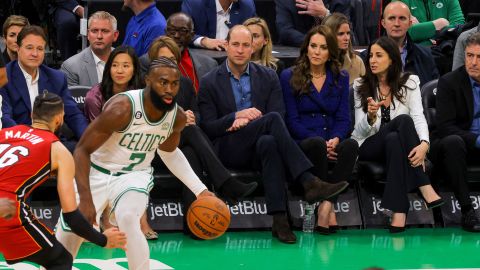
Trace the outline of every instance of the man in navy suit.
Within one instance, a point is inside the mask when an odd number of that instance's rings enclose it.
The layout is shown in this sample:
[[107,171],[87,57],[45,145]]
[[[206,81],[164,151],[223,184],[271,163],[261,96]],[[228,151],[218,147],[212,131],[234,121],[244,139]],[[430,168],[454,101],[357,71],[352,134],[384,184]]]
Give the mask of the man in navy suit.
[[205,48],[220,50],[224,49],[225,43],[225,39],[230,28],[235,25],[241,24],[247,19],[255,16],[256,12],[254,2],[253,0],[183,0],[182,5],[182,12],[186,13],[193,19],[194,25],[194,30],[196,34],[194,38],[194,45]]
[[262,179],[264,187],[268,214],[273,216],[272,235],[284,243],[296,243],[296,238],[290,228],[286,213],[287,209],[285,188],[287,172],[297,181],[301,183],[305,191],[305,200],[311,203],[334,196],[346,188],[349,184],[344,181],[336,184],[329,184],[320,180],[309,171],[313,166],[296,143],[290,136],[283,120],[285,110],[282,95],[280,83],[274,70],[249,62],[253,50],[252,46],[253,36],[246,26],[236,25],[228,32],[226,45],[227,59],[224,63],[207,74],[201,79],[198,99],[201,118],[201,126],[219,151],[219,156],[224,165],[233,168],[259,168],[262,172]]
[[84,8],[78,4],[81,1],[73,0],[53,0],[53,10],[54,22],[56,30],[56,35],[57,43],[59,47],[61,54],[62,59],[65,60],[72,56],[76,54],[79,47],[79,42],[77,38],[80,28],[79,19],[84,17]]
[[46,42],[46,37],[42,29],[37,26],[25,26],[18,35],[17,42],[19,47],[18,52],[18,60],[10,62],[7,66],[8,83],[4,87],[0,89],[0,93],[3,99],[2,104],[2,124],[4,128],[13,126],[19,124],[31,125],[31,115],[33,102],[36,96],[46,90],[62,97],[64,103],[65,121],[78,140],[88,124],[86,119],[71,96],[67,87],[67,81],[65,76],[62,72],[50,68],[43,64]]

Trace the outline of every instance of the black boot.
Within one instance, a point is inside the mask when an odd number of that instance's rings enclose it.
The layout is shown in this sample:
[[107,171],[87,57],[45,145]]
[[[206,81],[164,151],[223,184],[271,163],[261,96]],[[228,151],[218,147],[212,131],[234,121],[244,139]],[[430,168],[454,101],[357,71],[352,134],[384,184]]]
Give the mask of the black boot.
[[480,221],[474,210],[475,209],[471,209],[464,214],[462,213],[461,225],[463,230],[471,232],[480,232]]
[[280,242],[291,244],[296,243],[296,237],[295,235],[290,228],[286,213],[279,213],[273,215],[272,236],[278,238]]
[[314,177],[313,180],[304,182],[303,185],[305,193],[305,200],[309,203],[314,203],[326,199],[333,197],[337,195],[347,188],[349,184],[345,180],[338,183],[331,184],[323,181],[316,177]]
[[247,184],[237,180],[233,178],[231,178],[224,182],[219,191],[221,197],[225,199],[230,203],[235,204],[241,199],[251,194],[256,188],[258,184],[256,182],[252,182]]

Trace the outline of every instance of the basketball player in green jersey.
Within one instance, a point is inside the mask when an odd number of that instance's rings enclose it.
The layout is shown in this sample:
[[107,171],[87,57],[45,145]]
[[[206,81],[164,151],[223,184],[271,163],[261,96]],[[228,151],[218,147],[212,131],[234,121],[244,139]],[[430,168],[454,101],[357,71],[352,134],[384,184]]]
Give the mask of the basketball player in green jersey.
[[[180,72],[175,62],[164,56],[151,62],[146,78],[147,88],[120,93],[113,97],[106,103],[103,111],[88,127],[77,145],[74,155],[76,166],[76,179],[81,211],[90,223],[98,223],[100,215],[107,205],[111,205],[110,222],[117,225],[121,231],[125,232],[128,240],[126,253],[130,270],[149,269],[149,250],[147,242],[140,228],[140,219],[148,203],[149,192],[153,186],[153,169],[150,165],[156,150],[171,172],[185,184],[197,197],[206,196],[214,196],[194,173],[183,154],[178,148],[180,134],[186,123],[186,116],[181,108],[177,106],[175,100],[179,87]],[[60,219],[57,229],[57,238],[75,257],[83,239],[70,232],[68,226]]]

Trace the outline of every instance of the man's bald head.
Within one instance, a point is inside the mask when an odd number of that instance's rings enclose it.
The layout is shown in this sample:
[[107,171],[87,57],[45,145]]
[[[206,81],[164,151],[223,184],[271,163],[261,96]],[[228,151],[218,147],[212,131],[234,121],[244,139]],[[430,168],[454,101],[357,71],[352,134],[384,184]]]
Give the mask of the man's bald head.
[[412,24],[410,10],[408,6],[404,3],[399,1],[395,1],[390,3],[385,7],[382,20],[381,22],[386,31],[387,36],[395,40],[395,41],[403,43],[407,34],[408,30]]
[[406,16],[411,17],[411,13],[409,7],[404,3],[400,1],[394,1],[385,6],[383,13],[382,19],[385,19],[386,17],[385,15],[389,13],[393,10],[398,9],[396,10],[400,10],[405,13]]

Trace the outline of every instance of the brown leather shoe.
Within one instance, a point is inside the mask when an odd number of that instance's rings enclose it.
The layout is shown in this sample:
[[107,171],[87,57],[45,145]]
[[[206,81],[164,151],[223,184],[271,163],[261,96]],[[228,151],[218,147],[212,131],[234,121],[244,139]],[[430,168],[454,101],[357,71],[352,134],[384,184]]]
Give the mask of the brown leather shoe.
[[289,244],[293,244],[296,243],[296,237],[295,235],[290,228],[287,217],[285,213],[274,214],[273,219],[272,232],[272,236],[278,238],[281,242]]
[[337,195],[347,188],[349,184],[345,180],[338,183],[333,183],[333,184],[323,181],[316,177],[314,177],[312,181],[305,182],[303,186],[305,191],[305,200],[309,203],[314,203],[326,199],[333,197]]

